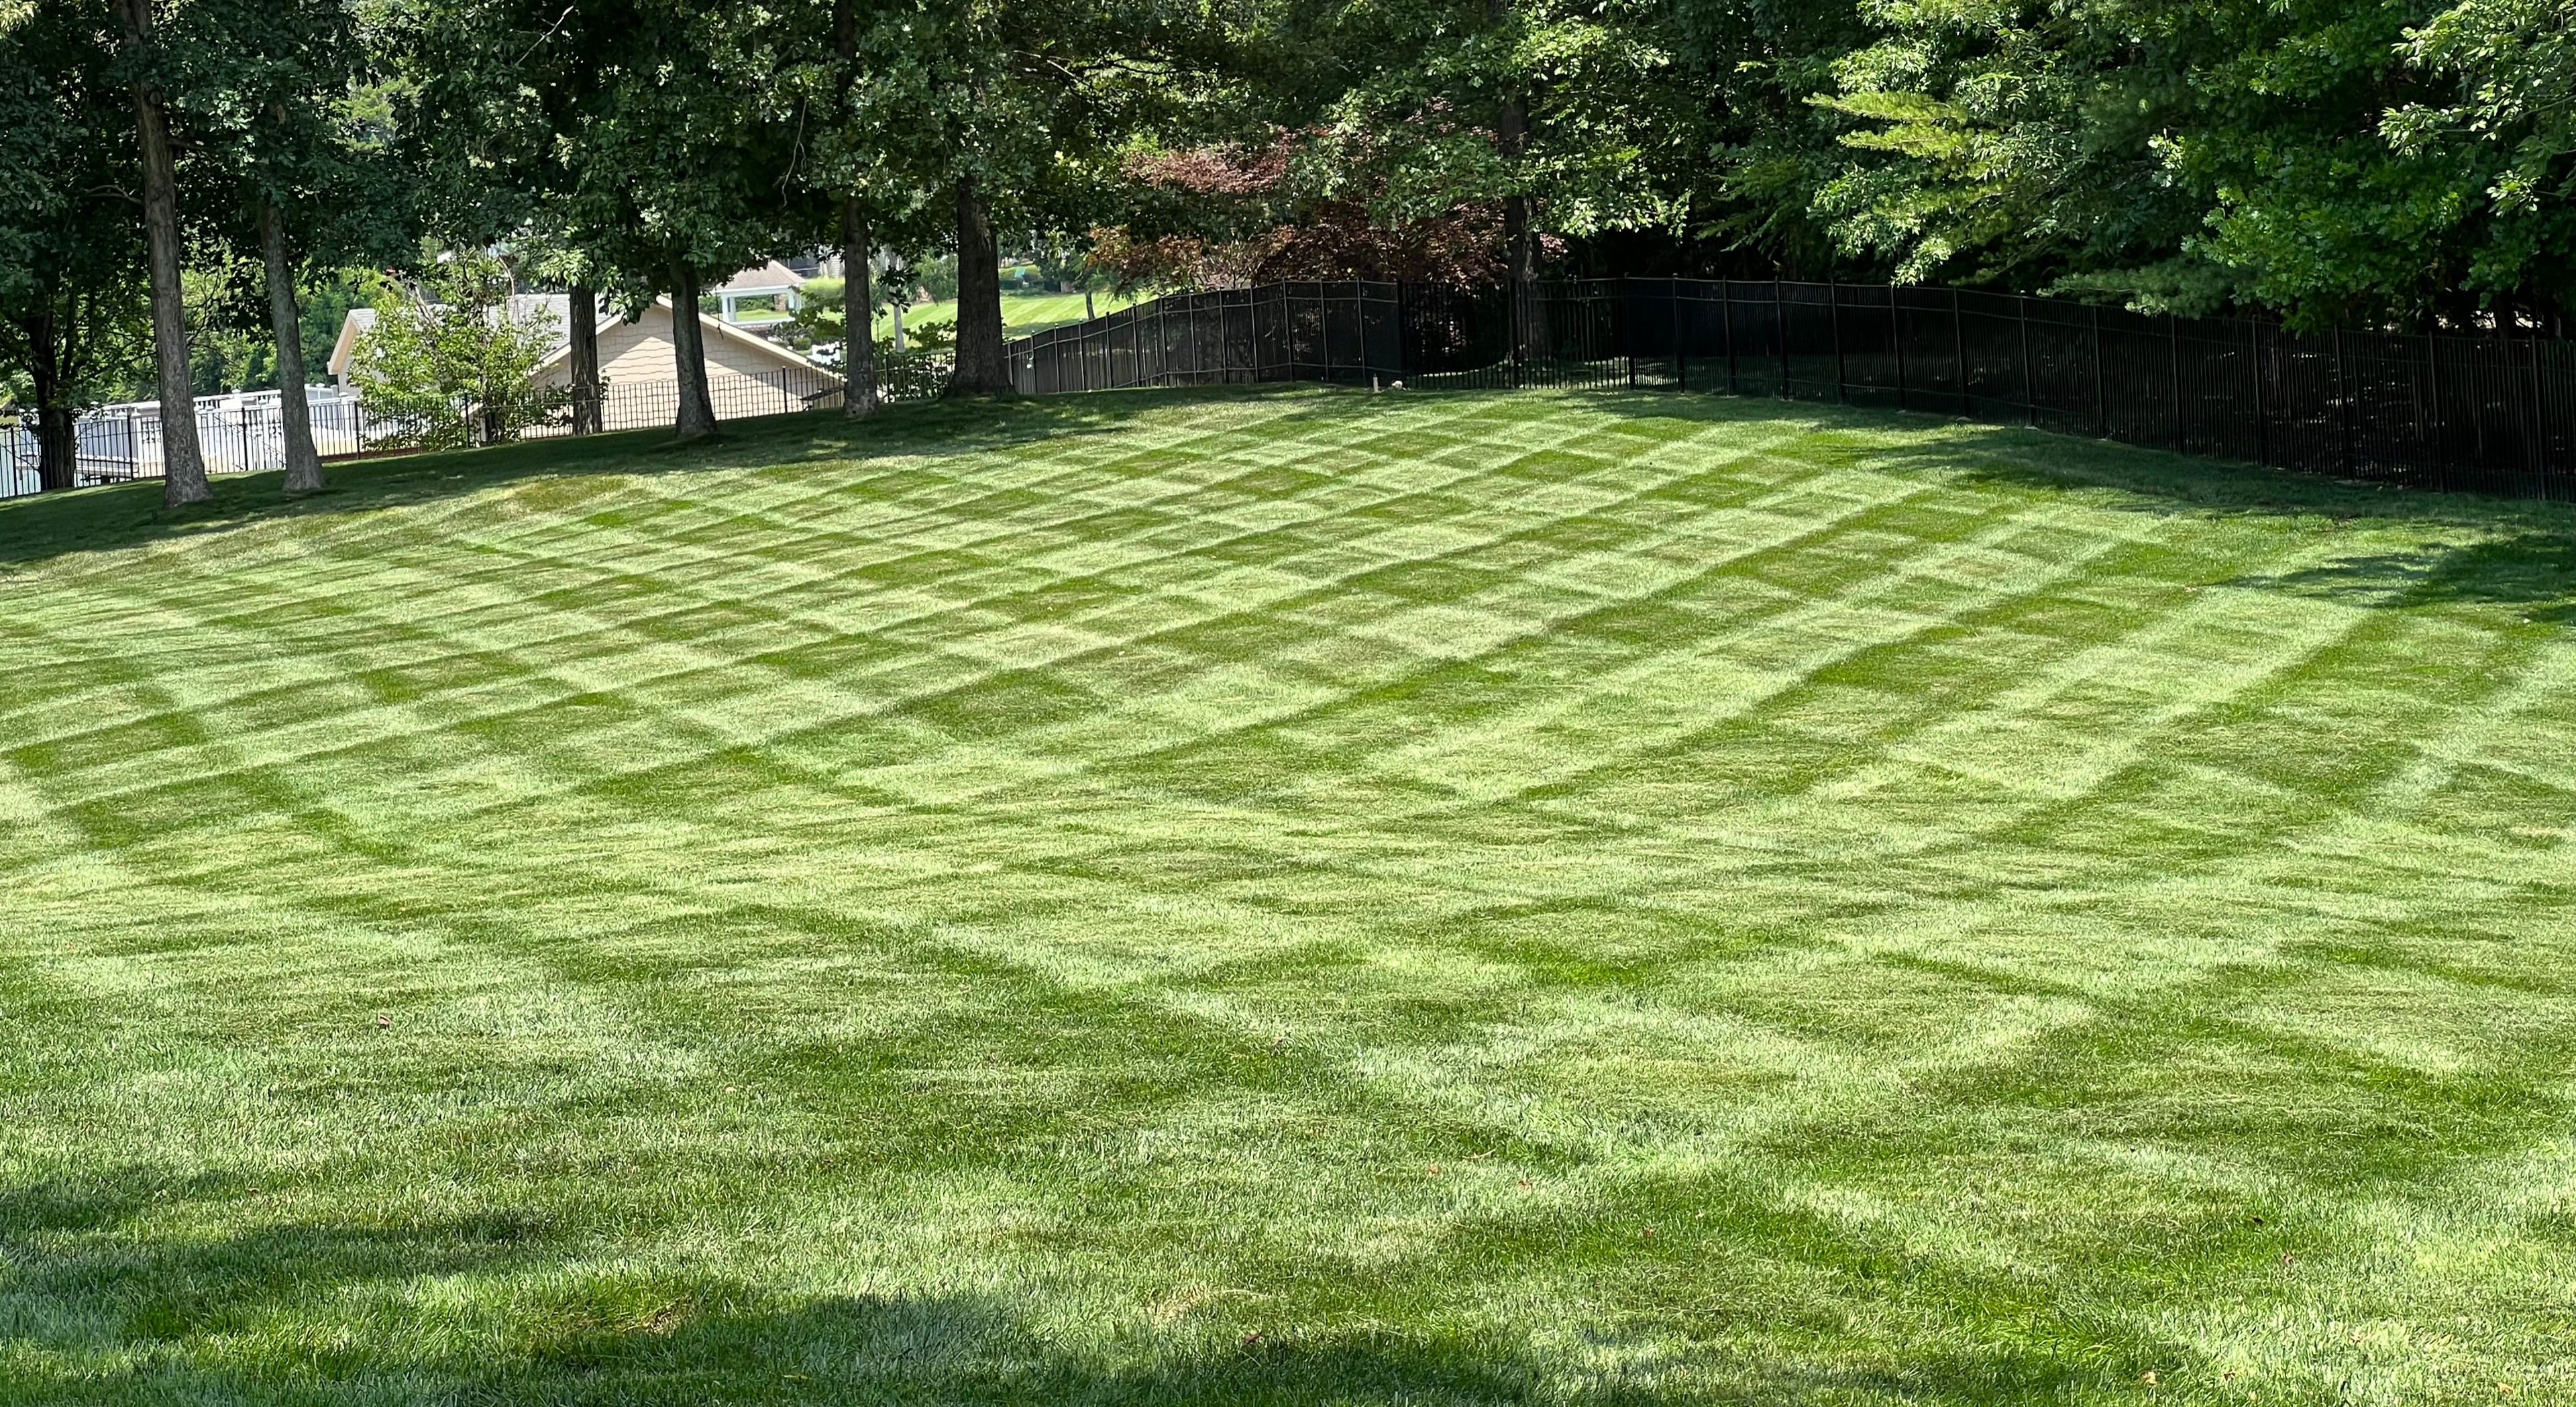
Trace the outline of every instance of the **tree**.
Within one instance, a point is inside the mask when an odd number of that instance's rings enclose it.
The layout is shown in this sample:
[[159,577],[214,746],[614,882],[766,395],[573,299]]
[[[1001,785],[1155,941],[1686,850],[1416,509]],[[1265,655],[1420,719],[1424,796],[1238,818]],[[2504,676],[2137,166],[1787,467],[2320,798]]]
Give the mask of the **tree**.
[[1680,228],[1684,212],[1668,183],[1654,179],[1652,151],[1688,132],[1653,12],[1558,0],[1452,0],[1398,8],[1345,0],[1325,6],[1311,26],[1312,41],[1337,59],[1321,70],[1355,73],[1340,93],[1327,92],[1320,111],[1344,143],[1375,147],[1362,171],[1379,188],[1366,197],[1382,221],[1434,218],[1470,203],[1495,202],[1502,208],[1509,276],[1534,280],[1545,270],[1546,239],[1638,227]]
[[282,414],[286,491],[307,493],[323,486],[305,399],[304,336],[297,287],[307,264],[395,258],[418,244],[402,182],[390,164],[388,114],[371,88],[373,69],[351,8],[341,0],[191,0],[170,22],[172,103],[184,121],[190,171],[204,227],[247,255],[262,289]]
[[793,241],[808,221],[809,188],[797,178],[803,138],[777,94],[777,80],[806,39],[789,12],[725,0],[397,0],[410,139],[430,176],[439,223],[453,237],[527,237],[575,258],[613,305],[635,317],[659,295],[671,299],[678,388],[675,431],[692,439],[715,428],[698,313],[700,296],[711,279],[769,256]]
[[149,283],[149,308],[158,396],[165,507],[180,507],[211,497],[197,433],[181,282],[184,254],[179,223],[175,166],[162,71],[169,61],[155,35],[153,0],[117,0],[126,68],[135,115]]
[[2539,192],[2565,187],[2567,65],[2562,8],[2529,0],[2471,0],[2437,16],[2418,6],[2199,0],[2173,6],[1994,4],[1981,0],[1892,0],[1871,9],[1882,37],[1842,58],[1826,107],[1863,124],[1845,138],[1856,154],[1820,198],[1847,248],[1891,258],[1900,279],[1937,278],[2117,298],[2143,310],[2194,313],[2263,305],[2304,326],[2462,319],[2477,299],[2515,298],[2536,311],[2566,297],[2567,217]]
[[0,370],[36,413],[40,486],[53,491],[77,482],[77,416],[124,377],[146,347],[142,232],[121,192],[136,184],[131,100],[112,76],[115,37],[87,7],[64,0],[29,5],[0,36],[0,188],[10,195],[0,206]]
[[2547,0],[2463,0],[2407,34],[2403,54],[2411,68],[2428,79],[2451,87],[2390,111],[2382,126],[2395,152],[2445,180],[2445,203],[2473,235],[2461,291],[2491,296],[2519,294],[2533,305],[2561,309],[2576,299],[2576,84],[2576,41],[2564,6]]
[[1139,192],[1129,224],[1094,229],[1090,265],[1109,274],[1122,291],[1150,285],[1186,288],[1244,287],[1285,280],[1351,279],[1406,280],[1468,287],[1494,284],[1509,274],[1513,238],[1502,199],[1463,200],[1451,207],[1401,220],[1380,218],[1387,185],[1382,172],[1384,142],[1331,130],[1301,139],[1284,131],[1258,146],[1223,146],[1136,154],[1125,165]]
[[394,0],[378,38],[383,61],[403,78],[404,94],[395,111],[406,165],[421,186],[422,223],[434,236],[451,244],[510,247],[524,276],[565,288],[573,433],[596,433],[604,423],[604,391],[596,345],[603,290],[631,311],[650,299],[584,244],[577,201],[590,153],[580,136],[601,114],[605,94],[572,49],[552,42],[575,15],[572,8],[548,14],[512,0]]
[[1010,389],[1000,301],[999,247],[1080,232],[1114,214],[1104,190],[1115,181],[1120,149],[1225,66],[1194,60],[1218,53],[1224,11],[1177,6],[1139,6],[1116,0],[1078,0],[1051,8],[1041,24],[995,0],[924,0],[896,14],[891,36],[873,52],[866,92],[888,168],[913,189],[935,190],[958,270],[957,359],[949,393],[976,396]]
[[431,271],[418,288],[379,304],[375,323],[357,349],[352,377],[371,418],[399,427],[405,439],[432,448],[506,442],[552,417],[571,402],[571,388],[533,384],[529,375],[552,355],[560,330],[552,313],[514,307],[511,274],[498,259],[485,252],[448,250],[424,261]]

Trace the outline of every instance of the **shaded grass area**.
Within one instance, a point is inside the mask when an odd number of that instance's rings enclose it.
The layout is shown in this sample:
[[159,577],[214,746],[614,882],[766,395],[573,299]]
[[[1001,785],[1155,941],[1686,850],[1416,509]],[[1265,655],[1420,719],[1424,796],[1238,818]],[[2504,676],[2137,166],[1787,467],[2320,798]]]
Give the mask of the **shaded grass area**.
[[138,485],[0,508],[0,1400],[133,1402],[2414,1403],[2576,1400],[2576,1138],[2571,1138],[2576,518],[2553,506],[2390,494],[2004,430],[1695,397],[1206,392],[902,408],[855,429],[825,415],[752,423],[685,450],[642,434],[338,468],[333,493],[289,504],[259,477],[174,520]]

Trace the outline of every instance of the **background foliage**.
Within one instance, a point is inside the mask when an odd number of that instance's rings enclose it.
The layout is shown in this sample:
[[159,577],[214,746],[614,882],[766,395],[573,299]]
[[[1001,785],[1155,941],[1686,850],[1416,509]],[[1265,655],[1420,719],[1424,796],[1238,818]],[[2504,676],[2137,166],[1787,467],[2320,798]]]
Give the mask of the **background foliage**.
[[430,273],[411,296],[393,296],[378,305],[374,330],[360,342],[351,379],[372,414],[406,426],[411,442],[434,448],[506,442],[569,405],[570,387],[532,385],[527,376],[552,353],[562,327],[551,313],[512,307],[510,275],[497,259],[479,253],[451,251],[429,264]]
[[1556,274],[1681,273],[1955,282],[2195,313],[2250,311],[2298,324],[2560,329],[2576,250],[2576,57],[2560,0],[1337,0],[1094,0],[1038,7],[997,0],[164,0],[161,43],[127,47],[101,8],[71,0],[19,0],[0,41],[0,381],[28,400],[40,342],[57,352],[48,392],[65,405],[142,392],[141,266],[129,83],[144,75],[164,86],[178,143],[199,390],[262,385],[274,376],[253,216],[268,201],[290,229],[309,362],[379,270],[415,275],[422,240],[507,254],[520,288],[591,287],[622,309],[765,258],[839,247],[844,207],[858,212],[871,251],[943,300],[955,296],[958,193],[971,191],[1011,261],[1051,285],[1151,288],[1358,275],[1484,282],[1514,268]]

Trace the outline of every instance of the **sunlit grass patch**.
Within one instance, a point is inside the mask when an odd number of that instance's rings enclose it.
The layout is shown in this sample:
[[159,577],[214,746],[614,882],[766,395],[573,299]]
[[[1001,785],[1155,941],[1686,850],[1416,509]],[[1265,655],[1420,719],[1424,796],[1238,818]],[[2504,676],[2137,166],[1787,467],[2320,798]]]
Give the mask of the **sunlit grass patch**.
[[904,407],[857,428],[826,415],[744,424],[690,449],[639,434],[339,468],[333,494],[286,504],[267,480],[225,480],[212,508],[165,522],[145,485],[0,505],[0,1400],[106,1402],[2424,1403],[2575,1400],[2576,1157],[2567,1137],[2576,982],[2576,515],[2560,507],[2380,493],[2012,431],[1695,397],[1216,391]]

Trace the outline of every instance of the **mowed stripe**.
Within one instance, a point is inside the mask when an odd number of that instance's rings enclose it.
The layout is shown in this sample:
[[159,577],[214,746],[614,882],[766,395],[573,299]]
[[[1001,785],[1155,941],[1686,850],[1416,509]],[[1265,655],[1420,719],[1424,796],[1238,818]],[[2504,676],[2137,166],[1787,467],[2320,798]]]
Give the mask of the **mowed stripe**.
[[[542,1398],[605,1362],[661,1383],[820,1380],[976,1398],[1034,1343],[1105,1369],[1053,1395],[1230,1399],[1284,1390],[1241,1348],[1277,1338],[1314,1397],[2147,1401],[2142,1375],[2270,1400],[2436,1401],[2457,1372],[2543,1394],[2567,1372],[2539,1304],[2555,1291],[2569,1056],[2576,650],[2525,579],[2441,597],[2355,575],[2567,530],[2547,509],[2404,511],[2324,485],[2250,489],[2227,507],[2101,486],[2173,461],[2005,432],[1665,396],[1292,394],[1085,401],[1073,433],[1023,437],[968,421],[777,421],[692,458],[633,454],[550,475],[526,449],[192,534],[26,561],[0,583],[0,1073],[0,1197],[37,1198],[39,1229],[0,1258],[0,1322],[81,1326],[0,1342],[0,1385],[187,1391],[278,1376]],[[935,1307],[952,1347],[927,1365],[852,1347],[857,1303]],[[397,1278],[319,1230],[396,1208]],[[248,1312],[114,1309],[181,1274]],[[179,1269],[189,1237],[285,1268],[256,1297],[230,1251]],[[93,1216],[134,1172],[166,1211]],[[401,1308],[430,1299],[474,1326],[416,1335]],[[808,1346],[784,1369],[726,1335]],[[2437,1333],[2447,1347],[2418,1367],[2385,1345]],[[1443,1376],[1502,1362],[1520,1386]],[[300,1344],[357,1343],[319,1370]],[[2336,1266],[2331,1294],[2283,1266]]]

